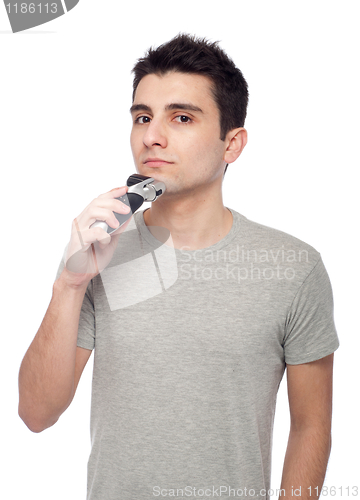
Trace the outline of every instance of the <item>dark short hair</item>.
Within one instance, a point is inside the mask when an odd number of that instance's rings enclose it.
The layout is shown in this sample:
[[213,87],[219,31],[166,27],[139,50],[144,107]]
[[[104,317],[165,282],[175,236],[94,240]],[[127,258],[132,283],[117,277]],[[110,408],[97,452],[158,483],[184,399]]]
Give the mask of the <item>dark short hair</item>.
[[197,38],[191,35],[181,33],[169,41],[156,48],[150,48],[143,58],[139,58],[132,71],[134,74],[132,99],[134,100],[137,87],[144,76],[151,74],[163,75],[171,71],[177,71],[183,73],[204,75],[209,78],[212,83],[211,89],[220,114],[220,139],[225,140],[226,135],[230,130],[244,126],[247,111],[248,99],[248,85],[242,73],[233,62],[218,45],[218,42],[210,42],[203,38]]

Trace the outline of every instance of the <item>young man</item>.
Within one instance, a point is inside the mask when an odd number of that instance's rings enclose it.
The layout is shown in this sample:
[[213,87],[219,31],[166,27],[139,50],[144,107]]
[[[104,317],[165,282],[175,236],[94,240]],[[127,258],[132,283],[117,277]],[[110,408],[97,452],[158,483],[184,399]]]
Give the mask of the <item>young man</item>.
[[[30,429],[37,433],[54,424],[72,401],[84,367],[93,349],[95,353],[92,395],[91,424],[92,448],[88,466],[88,500],[135,500],[166,496],[178,498],[269,498],[272,433],[277,391],[286,367],[291,418],[291,426],[279,497],[318,498],[324,479],[331,446],[332,379],[333,353],[339,345],[334,325],[331,286],[319,253],[312,247],[288,234],[257,224],[223,205],[221,189],[225,168],[240,156],[248,138],[244,126],[248,96],[246,80],[230,59],[216,45],[182,34],[139,60],[134,69],[131,145],[137,172],[164,182],[167,190],[149,209],[136,212],[127,226],[109,236],[100,228],[90,228],[95,220],[103,220],[114,229],[118,225],[113,212],[127,212],[118,198],[128,190],[121,187],[99,196],[74,220],[72,237],[54,283],[52,300],[41,326],[23,360],[19,376],[20,398],[18,412]],[[77,254],[76,269],[68,269],[69,256]],[[160,237],[162,229],[171,236]]]

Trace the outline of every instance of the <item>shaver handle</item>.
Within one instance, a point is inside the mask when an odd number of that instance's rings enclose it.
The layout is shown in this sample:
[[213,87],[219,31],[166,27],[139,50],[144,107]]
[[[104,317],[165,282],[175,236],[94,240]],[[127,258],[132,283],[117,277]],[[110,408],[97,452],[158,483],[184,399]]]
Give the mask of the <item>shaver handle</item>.
[[90,228],[95,227],[100,227],[105,230],[109,234],[110,234],[118,229],[132,216],[134,212],[140,208],[144,202],[144,198],[140,195],[136,193],[128,193],[120,197],[116,198],[118,200],[130,207],[130,212],[126,214],[120,214],[114,211],[114,214],[120,225],[116,228],[111,227],[103,221],[97,221],[90,226]]

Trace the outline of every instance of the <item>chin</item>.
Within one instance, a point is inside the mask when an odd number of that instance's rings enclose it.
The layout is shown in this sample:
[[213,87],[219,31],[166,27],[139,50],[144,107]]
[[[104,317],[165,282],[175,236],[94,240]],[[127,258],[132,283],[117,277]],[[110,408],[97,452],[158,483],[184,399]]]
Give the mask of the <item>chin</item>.
[[160,175],[160,172],[164,170],[160,167],[150,167],[142,164],[140,168],[137,168],[138,173],[140,174],[147,175],[153,177],[157,177],[155,176]]
[[143,173],[143,175],[149,176],[154,178],[158,180],[163,180],[163,178],[166,178],[166,173],[163,168],[159,167],[143,167],[139,172],[139,173]]

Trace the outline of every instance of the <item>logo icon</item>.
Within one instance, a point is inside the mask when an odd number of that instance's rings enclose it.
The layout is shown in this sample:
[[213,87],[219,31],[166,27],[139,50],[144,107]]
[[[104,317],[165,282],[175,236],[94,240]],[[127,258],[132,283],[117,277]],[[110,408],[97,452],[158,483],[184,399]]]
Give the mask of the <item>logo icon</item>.
[[13,33],[29,29],[51,21],[56,18],[61,16],[73,9],[78,4],[79,0],[37,0],[33,1],[29,0],[3,0]]
[[155,240],[151,245],[139,236],[139,232],[133,220],[122,234],[123,244],[120,251],[115,254],[110,265],[105,268],[100,274],[109,306],[111,311],[113,311],[137,304],[165,292],[178,280],[178,268],[175,250],[170,232],[164,228],[158,227],[148,227],[146,231],[156,231],[160,240]]

